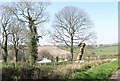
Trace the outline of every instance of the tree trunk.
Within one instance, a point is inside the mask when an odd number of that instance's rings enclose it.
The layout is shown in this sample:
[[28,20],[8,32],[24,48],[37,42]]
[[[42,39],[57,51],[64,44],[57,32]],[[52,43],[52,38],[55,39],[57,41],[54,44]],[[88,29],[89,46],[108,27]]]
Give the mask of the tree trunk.
[[71,61],[73,61],[73,37],[71,35],[71,48],[70,46],[71,50],[70,48],[71,56]]
[[2,47],[3,51],[2,54],[3,52],[3,58],[4,62],[7,62],[8,51],[7,50],[7,35],[5,35],[3,39],[4,39]]
[[15,62],[19,61],[18,60],[18,50],[15,45],[14,49],[15,53]]
[[31,38],[30,41],[29,46],[30,60],[31,63],[35,63],[35,62],[37,58],[37,39],[36,38],[37,32],[34,32],[37,30],[34,25],[34,23],[31,19],[29,25]]

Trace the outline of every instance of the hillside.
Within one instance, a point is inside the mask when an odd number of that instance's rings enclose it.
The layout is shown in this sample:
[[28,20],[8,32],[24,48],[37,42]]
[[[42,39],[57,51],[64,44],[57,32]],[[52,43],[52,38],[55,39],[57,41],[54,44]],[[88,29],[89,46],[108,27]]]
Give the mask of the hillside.
[[59,48],[55,46],[39,46],[38,49],[38,53],[40,53],[42,51],[46,51],[50,53],[50,56],[51,54],[54,58],[58,56],[60,58],[68,58],[66,57],[70,56],[70,52],[67,51]]

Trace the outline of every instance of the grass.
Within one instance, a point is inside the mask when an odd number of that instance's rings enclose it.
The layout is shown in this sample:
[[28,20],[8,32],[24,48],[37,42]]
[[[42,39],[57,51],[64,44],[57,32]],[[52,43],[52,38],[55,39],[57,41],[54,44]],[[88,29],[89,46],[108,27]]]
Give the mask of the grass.
[[70,77],[73,79],[79,79],[79,81],[91,81],[91,79],[94,79],[92,81],[107,81],[111,74],[116,71],[119,67],[118,66],[118,61],[110,61],[112,62],[104,63],[102,64],[87,70],[81,71],[79,71],[72,75],[74,76]]

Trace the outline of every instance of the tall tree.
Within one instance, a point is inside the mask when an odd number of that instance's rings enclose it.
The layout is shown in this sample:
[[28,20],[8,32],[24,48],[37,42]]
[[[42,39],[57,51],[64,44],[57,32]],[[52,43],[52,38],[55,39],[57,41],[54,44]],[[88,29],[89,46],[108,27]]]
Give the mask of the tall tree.
[[2,51],[2,55],[4,62],[7,62],[8,50],[8,46],[7,48],[8,44],[8,36],[9,34],[8,29],[11,23],[12,15],[12,14],[5,6],[1,5],[1,10],[0,8],[1,13],[0,18],[1,29],[2,35],[2,42],[1,40],[2,44],[1,43]]
[[73,48],[74,44],[81,42],[87,41],[91,39],[91,38],[96,35],[91,31],[90,30],[93,25],[92,22],[89,17],[85,11],[76,7],[68,6],[66,7],[65,7],[60,11],[56,14],[55,13],[55,18],[53,24],[53,29],[55,29],[51,32],[54,32],[51,36],[55,42],[65,44],[72,49],[70,49],[71,54],[72,58],[71,56],[71,60],[73,60]]
[[28,26],[29,36],[30,34],[29,47],[28,45],[29,49],[29,53],[31,57],[30,56],[30,60],[33,64],[37,58],[37,53],[38,55],[37,50],[37,42],[39,41],[39,37],[42,37],[38,35],[37,31],[38,25],[41,26],[42,26],[42,24],[48,20],[48,17],[45,11],[46,9],[46,3],[42,2],[33,3],[29,2],[20,2],[15,4],[14,5],[14,6],[10,7],[12,8],[9,8],[15,15],[19,21],[24,22],[28,25],[27,28]]

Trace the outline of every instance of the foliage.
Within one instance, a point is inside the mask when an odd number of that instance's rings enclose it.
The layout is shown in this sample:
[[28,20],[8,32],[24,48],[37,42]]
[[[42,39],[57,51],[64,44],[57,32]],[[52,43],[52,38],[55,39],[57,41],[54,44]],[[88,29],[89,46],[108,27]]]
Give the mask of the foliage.
[[49,73],[52,73],[52,71],[51,67],[47,67],[43,66],[45,67],[39,66],[40,67],[35,67],[35,65],[31,65],[28,63],[24,63],[20,64],[18,62],[15,68],[14,64],[9,64],[5,65],[1,68],[3,68],[2,72],[3,74],[3,80],[8,79],[18,79],[16,80],[21,79],[41,79],[45,77],[48,78],[49,77]]
[[72,73],[72,69],[66,69],[66,68],[61,71],[60,68],[58,71],[57,67],[58,69],[58,65],[56,66],[52,65],[54,66],[50,65],[39,65],[33,64],[35,65],[31,65],[28,63],[24,63],[20,64],[22,63],[17,63],[16,68],[14,64],[7,63],[9,64],[3,64],[2,69],[3,67],[2,72],[3,77],[2,75],[2,77],[3,81],[5,81],[11,79],[18,81],[22,79],[22,80],[27,79],[32,79],[30,80],[35,79],[65,79]]
[[[5,81],[11,79],[13,79],[17,81],[21,80],[22,79],[71,79],[71,76],[73,80],[74,79],[80,78],[77,76],[81,75],[81,77],[85,78],[83,77],[87,77],[85,76],[87,71],[87,76],[89,72],[90,73],[89,71],[93,69],[94,71],[95,66],[98,67],[100,63],[101,64],[103,63],[107,64],[104,62],[109,62],[106,60],[107,61],[101,60],[103,61],[96,61],[98,60],[91,62],[85,62],[84,64],[80,63],[79,65],[79,63],[67,62],[57,62],[42,64],[36,64],[36,63],[32,65],[30,63],[24,62],[17,62],[16,65],[14,63],[10,64],[12,63],[3,63],[2,66],[2,73],[3,77],[2,75],[3,81]],[[96,70],[100,70],[102,68],[96,68]],[[109,64],[107,68],[110,67]],[[106,67],[102,66],[100,66],[104,68]],[[90,75],[92,75],[91,73]]]

